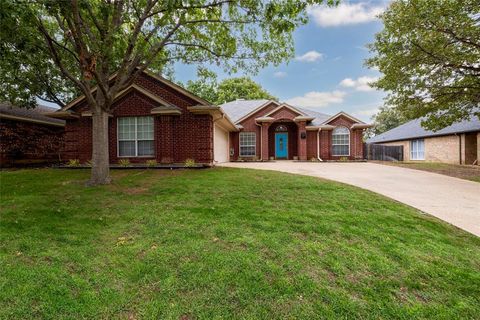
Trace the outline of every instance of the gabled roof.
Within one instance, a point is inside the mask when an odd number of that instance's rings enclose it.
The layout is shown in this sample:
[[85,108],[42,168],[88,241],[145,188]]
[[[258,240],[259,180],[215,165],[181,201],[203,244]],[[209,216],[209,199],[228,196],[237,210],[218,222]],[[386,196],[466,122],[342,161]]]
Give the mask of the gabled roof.
[[461,121],[451,125],[436,132],[424,129],[421,125],[422,118],[416,119],[408,122],[395,128],[367,140],[367,143],[378,143],[411,139],[447,135],[452,135],[450,134],[480,131],[480,119],[473,115],[470,120]]
[[277,102],[268,99],[248,100],[240,99],[225,103],[220,106],[229,117],[236,123],[238,122],[247,116],[254,113],[257,110],[271,102],[278,104]]
[[[188,108],[189,111],[194,113],[209,114],[213,116],[220,115],[220,118],[215,119],[215,121],[219,121],[219,125],[223,125],[227,130],[238,131],[238,129],[230,118],[224,112],[219,106],[215,106],[178,85],[166,79],[147,70],[142,72],[148,76],[149,76],[191,99],[197,103],[197,104]],[[137,91],[158,103],[158,107],[152,109],[151,114],[158,115],[178,115],[182,113],[181,109],[171,104],[164,100],[158,95],[150,91],[145,88],[133,83],[125,89],[118,93],[114,98],[114,100],[123,96],[127,93],[133,90]],[[71,102],[61,109],[54,112],[51,112],[49,116],[55,118],[66,118],[64,119],[78,118],[80,115],[69,109],[84,100],[86,96],[82,95]],[[118,75],[114,74],[108,80],[112,80]],[[98,87],[94,87],[90,92],[95,92]],[[92,114],[87,112],[81,116],[87,116]]]
[[[195,95],[187,90],[176,84],[166,79],[161,76],[147,70],[146,69],[143,73],[174,89],[202,105],[210,105],[209,102]],[[81,95],[75,99],[70,102],[61,109],[61,111],[65,111],[77,104],[85,99],[85,95]],[[109,81],[115,79],[118,73],[115,73],[110,76]],[[136,86],[133,84],[120,92],[124,92],[129,89],[133,86]],[[92,93],[96,91],[98,87],[96,86],[90,90]]]
[[358,123],[364,124],[364,122],[342,111],[334,115],[324,121],[324,124],[326,124],[341,116],[343,116],[350,119],[351,120]]
[[47,116],[45,114],[53,112],[59,109],[54,108],[41,105],[37,105],[36,107],[32,109],[22,108],[14,106],[9,103],[0,103],[0,118],[22,121],[56,126],[65,126],[65,121],[58,119],[54,119]]
[[330,115],[315,111],[303,108],[295,107],[298,109],[302,111],[306,114],[315,118],[316,119],[312,120],[311,125],[316,126],[318,126],[322,124],[328,119],[331,117]]
[[308,115],[301,110],[293,106],[286,103],[281,103],[278,107],[267,113],[265,116],[269,116],[275,113],[283,108],[286,108],[300,115],[301,116],[306,116]]

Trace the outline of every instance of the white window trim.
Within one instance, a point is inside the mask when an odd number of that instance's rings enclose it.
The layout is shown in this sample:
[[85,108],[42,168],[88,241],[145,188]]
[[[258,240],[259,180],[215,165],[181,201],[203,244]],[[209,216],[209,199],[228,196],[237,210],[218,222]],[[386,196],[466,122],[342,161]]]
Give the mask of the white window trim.
[[[137,129],[137,121],[139,117],[148,117],[150,116],[127,116],[125,117],[118,117],[117,120],[117,158],[154,158],[155,156],[155,142],[154,145],[154,154],[150,155],[138,156],[138,148]],[[133,139],[124,139],[120,140],[119,135],[119,120],[123,118],[134,118],[135,120],[135,138]],[[120,151],[119,149],[120,141],[134,141],[135,143],[135,155],[133,156],[120,156]],[[153,118],[153,139],[143,139],[139,141],[155,141],[155,121],[154,117],[150,117],[152,118]]]
[[[410,160],[419,161],[425,160],[425,143],[424,139],[415,139],[410,141]],[[418,147],[419,141],[422,141],[423,147],[423,156],[422,158],[418,157],[419,153],[419,149]],[[416,142],[416,148],[415,153],[417,156],[415,159],[413,156],[414,151],[413,148],[414,142]]]
[[349,133],[348,134],[348,154],[344,154],[338,155],[340,154],[334,154],[333,151],[334,150],[333,146],[338,146],[336,145],[344,146],[347,144],[334,144],[333,139],[334,141],[333,137],[334,133],[333,133],[336,128],[335,128],[332,132],[332,146],[331,144],[332,150],[332,156],[337,156],[341,157],[350,156],[351,146],[351,134],[350,129],[344,126],[338,126],[337,128],[342,127],[347,129]]
[[[239,157],[256,157],[257,153],[256,152],[256,145],[257,141],[256,132],[250,131],[243,131],[239,133]],[[249,133],[254,135],[254,144],[252,145],[247,145],[243,147],[254,147],[254,154],[252,155],[242,155],[242,151],[241,138],[242,133]]]

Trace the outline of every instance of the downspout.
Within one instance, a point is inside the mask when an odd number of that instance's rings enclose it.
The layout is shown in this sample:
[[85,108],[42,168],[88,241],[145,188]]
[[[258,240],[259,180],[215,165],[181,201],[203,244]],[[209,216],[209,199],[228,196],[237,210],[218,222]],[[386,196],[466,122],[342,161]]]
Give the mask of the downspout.
[[320,157],[320,134],[321,128],[319,128],[317,132],[317,160],[319,160],[320,162],[324,162],[323,161]]

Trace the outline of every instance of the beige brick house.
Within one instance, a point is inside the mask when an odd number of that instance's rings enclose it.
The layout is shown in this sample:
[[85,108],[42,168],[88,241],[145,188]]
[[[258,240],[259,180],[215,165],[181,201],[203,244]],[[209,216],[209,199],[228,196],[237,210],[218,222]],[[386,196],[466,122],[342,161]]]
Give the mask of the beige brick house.
[[422,161],[439,162],[455,164],[479,164],[480,160],[480,119],[474,117],[468,121],[459,122],[436,132],[425,130],[421,125],[421,119],[413,120],[368,140],[367,143],[386,145],[403,146],[404,158],[405,161]]

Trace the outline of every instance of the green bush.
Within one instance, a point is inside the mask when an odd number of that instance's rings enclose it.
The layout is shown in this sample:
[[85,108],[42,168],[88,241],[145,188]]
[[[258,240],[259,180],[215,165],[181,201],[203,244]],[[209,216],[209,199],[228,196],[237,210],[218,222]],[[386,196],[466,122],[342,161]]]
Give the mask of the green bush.
[[155,167],[157,165],[157,161],[153,159],[151,160],[147,160],[146,162],[146,166],[149,167]]
[[187,167],[194,167],[195,165],[196,164],[194,159],[186,159],[184,164],[186,168]]
[[130,165],[130,161],[127,159],[123,159],[119,160],[118,164],[123,167],[128,167]]
[[70,159],[69,161],[68,159],[67,166],[70,167],[78,167],[80,166],[80,162],[79,159]]

